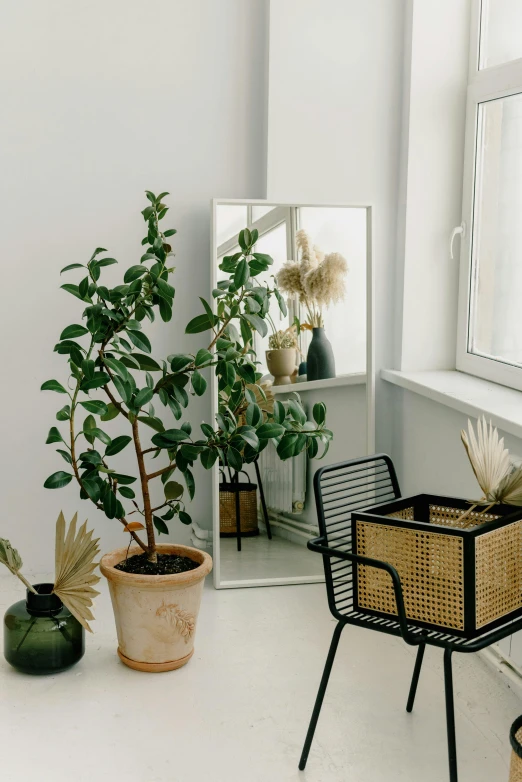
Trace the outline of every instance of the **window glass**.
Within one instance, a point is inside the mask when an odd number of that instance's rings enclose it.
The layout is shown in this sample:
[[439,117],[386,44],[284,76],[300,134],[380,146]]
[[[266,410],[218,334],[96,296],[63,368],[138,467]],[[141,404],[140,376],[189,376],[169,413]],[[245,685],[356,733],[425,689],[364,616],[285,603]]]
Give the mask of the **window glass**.
[[[276,275],[282,265],[287,259],[287,248],[286,223],[283,223],[259,237],[254,251],[270,255],[273,259],[273,263],[265,273],[260,275],[256,278],[263,284],[273,288],[275,283],[272,277]],[[271,333],[270,325],[267,336],[262,339],[256,331],[256,342],[255,347],[259,364],[258,370],[264,374],[268,372],[266,363],[265,352],[268,348],[268,339]],[[276,299],[272,296],[270,310],[270,315],[277,330],[287,329],[289,325],[289,319],[284,317],[280,310]]]
[[247,226],[247,209],[246,205],[233,205],[219,204],[216,209],[216,238],[218,247],[225,242],[238,235],[240,231]]
[[522,310],[520,293],[522,286],[522,93],[479,104],[475,179],[475,194],[473,208],[472,261],[468,339],[468,352],[522,367]]
[[480,57],[480,68],[486,68],[502,64],[522,57],[522,0],[483,0],[481,18]]
[[339,252],[345,257],[348,265],[348,272],[345,279],[346,295],[344,300],[323,310],[326,334],[332,345],[335,358],[337,375],[366,371],[366,269],[367,263],[366,210],[354,208],[299,207],[299,226],[307,231],[313,244],[317,245],[324,253]]
[[254,222],[267,214],[272,211],[276,207],[273,205],[264,206],[260,206],[252,205],[252,218],[253,222]]

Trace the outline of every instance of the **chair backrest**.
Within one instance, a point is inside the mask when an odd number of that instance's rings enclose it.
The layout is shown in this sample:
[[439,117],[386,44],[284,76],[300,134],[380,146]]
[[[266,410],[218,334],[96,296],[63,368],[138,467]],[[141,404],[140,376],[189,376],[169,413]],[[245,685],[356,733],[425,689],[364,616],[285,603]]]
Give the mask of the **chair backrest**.
[[[384,454],[377,454],[331,465],[319,469],[314,475],[314,487],[320,535],[325,537],[327,546],[347,552],[352,552],[352,538],[351,519],[352,511],[360,510],[401,497],[399,485],[393,463],[390,457]],[[345,560],[325,557],[325,571],[330,607],[343,611],[350,607],[353,564]]]

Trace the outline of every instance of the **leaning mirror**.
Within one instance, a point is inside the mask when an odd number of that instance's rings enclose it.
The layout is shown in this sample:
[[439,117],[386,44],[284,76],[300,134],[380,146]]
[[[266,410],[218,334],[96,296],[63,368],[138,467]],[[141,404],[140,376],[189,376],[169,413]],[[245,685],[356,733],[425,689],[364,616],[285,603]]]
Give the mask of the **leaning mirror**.
[[[256,370],[255,384],[247,374],[230,379],[247,387],[246,411],[228,403],[234,393],[223,374],[211,376],[213,414],[233,415],[234,424],[248,436],[252,422],[257,426],[276,412],[295,417],[298,427],[316,427],[326,409],[325,427],[333,434],[333,439],[307,437],[304,450],[296,446],[304,440],[286,438],[291,451],[294,443],[296,455],[287,456],[277,439],[271,440],[237,472],[224,451],[213,469],[213,529],[214,581],[217,588],[305,583],[323,580],[322,558],[307,550],[306,541],[318,535],[312,475],[321,466],[374,452],[373,437],[371,215],[370,206],[267,203],[263,201],[214,200],[212,206],[212,235],[211,272],[214,310],[219,316],[227,305],[227,293],[236,294],[235,326],[214,345],[224,363],[241,344]],[[326,444],[328,452],[319,460]],[[236,271],[240,263],[245,274]]]

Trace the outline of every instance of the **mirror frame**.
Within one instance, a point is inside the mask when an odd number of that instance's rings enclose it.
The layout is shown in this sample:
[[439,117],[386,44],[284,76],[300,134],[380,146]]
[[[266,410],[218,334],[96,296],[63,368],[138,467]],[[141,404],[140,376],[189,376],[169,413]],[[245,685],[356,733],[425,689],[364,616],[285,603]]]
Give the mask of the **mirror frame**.
[[[211,279],[210,293],[217,286],[217,206],[222,205],[271,206],[292,207],[345,208],[365,209],[366,213],[367,252],[366,257],[366,288],[367,298],[366,321],[367,338],[366,353],[366,386],[367,420],[366,435],[368,455],[375,453],[375,377],[374,354],[374,286],[373,263],[373,229],[374,209],[371,204],[338,203],[278,202],[265,199],[241,199],[213,198],[211,202]],[[213,581],[215,589],[241,588],[298,584],[319,583],[324,581],[324,576],[299,576],[284,578],[272,578],[235,581],[221,581],[220,547],[216,544],[220,539],[219,496],[219,470],[216,465],[212,470],[213,562]],[[211,403],[211,419],[215,420],[218,399],[216,377],[212,372],[210,381]],[[209,301],[214,301],[212,294]]]

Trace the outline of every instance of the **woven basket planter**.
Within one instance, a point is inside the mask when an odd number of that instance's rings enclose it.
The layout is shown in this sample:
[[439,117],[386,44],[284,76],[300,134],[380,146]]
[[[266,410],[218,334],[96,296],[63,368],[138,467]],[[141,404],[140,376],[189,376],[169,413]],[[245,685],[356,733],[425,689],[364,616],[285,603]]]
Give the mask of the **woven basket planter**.
[[512,748],[512,753],[509,782],[522,782],[522,715],[515,720],[515,721],[511,727],[510,734],[510,740]]
[[[396,567],[401,580],[407,617],[418,625],[472,638],[522,614],[522,509],[500,504],[485,513],[479,507],[463,520],[458,520],[471,506],[466,500],[423,494],[398,500],[352,514],[353,547],[357,554],[387,562]],[[391,578],[383,570],[357,565],[354,581],[354,607],[379,616],[397,616],[396,605]]]
[[254,536],[259,534],[257,503],[257,485],[249,482],[241,483],[233,483],[221,482],[219,486],[220,528],[220,537],[237,536],[236,503],[236,496],[239,491],[240,517],[241,536]]

